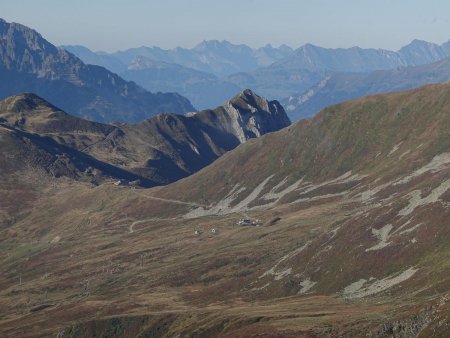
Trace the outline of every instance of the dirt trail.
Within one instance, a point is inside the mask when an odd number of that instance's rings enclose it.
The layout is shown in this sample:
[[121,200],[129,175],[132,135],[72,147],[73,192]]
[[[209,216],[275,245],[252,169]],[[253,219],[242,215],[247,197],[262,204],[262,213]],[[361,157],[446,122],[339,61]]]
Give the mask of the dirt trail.
[[146,219],[138,220],[132,222],[129,226],[129,232],[132,233],[134,232],[134,226],[136,225],[145,223],[153,221],[170,221],[179,220],[179,218],[150,218]]
[[144,194],[134,190],[135,193],[139,195],[148,199],[150,199],[165,202],[176,204],[191,206],[198,207],[208,207],[208,206],[196,203],[192,203],[178,200],[162,198]]

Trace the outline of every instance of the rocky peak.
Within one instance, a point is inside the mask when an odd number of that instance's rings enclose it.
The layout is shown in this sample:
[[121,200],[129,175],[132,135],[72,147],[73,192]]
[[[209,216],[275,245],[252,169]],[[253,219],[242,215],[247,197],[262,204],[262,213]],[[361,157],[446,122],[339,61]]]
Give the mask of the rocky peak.
[[447,55],[444,49],[440,46],[436,44],[421,40],[415,39],[409,44],[400,49],[399,53],[406,60],[407,64],[413,65],[417,65],[429,63],[437,61],[443,58]]
[[223,108],[228,114],[231,120],[231,125],[234,133],[242,143],[251,138],[258,137],[266,133],[279,130],[290,125],[291,123],[284,109],[278,101],[270,101],[256,94],[249,89],[246,89],[224,104]]

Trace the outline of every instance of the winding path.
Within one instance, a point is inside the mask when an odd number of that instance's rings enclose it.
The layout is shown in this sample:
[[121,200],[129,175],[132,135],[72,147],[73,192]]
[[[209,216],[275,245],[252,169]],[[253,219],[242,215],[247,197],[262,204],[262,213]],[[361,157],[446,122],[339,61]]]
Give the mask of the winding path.
[[192,203],[178,200],[162,198],[149,195],[146,195],[142,193],[140,193],[135,190],[134,191],[135,193],[139,195],[148,199],[150,199],[165,202],[176,204],[183,205],[198,207],[210,207],[208,206],[197,203]]

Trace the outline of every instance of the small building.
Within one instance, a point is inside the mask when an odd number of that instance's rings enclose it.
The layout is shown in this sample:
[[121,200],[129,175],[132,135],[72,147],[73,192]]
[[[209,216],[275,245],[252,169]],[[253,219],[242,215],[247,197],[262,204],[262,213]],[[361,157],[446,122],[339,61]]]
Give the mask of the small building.
[[214,227],[212,230],[211,228],[211,233],[215,234],[216,232],[217,234],[217,231]]
[[237,224],[241,226],[250,225],[251,225],[251,220],[247,218],[243,218],[239,220]]
[[237,223],[237,225],[242,226],[258,226],[262,225],[262,224],[261,220],[257,219],[251,220],[253,219],[247,218],[241,218]]
[[117,186],[128,186],[129,184],[130,183],[126,180],[120,179],[116,181],[113,184]]

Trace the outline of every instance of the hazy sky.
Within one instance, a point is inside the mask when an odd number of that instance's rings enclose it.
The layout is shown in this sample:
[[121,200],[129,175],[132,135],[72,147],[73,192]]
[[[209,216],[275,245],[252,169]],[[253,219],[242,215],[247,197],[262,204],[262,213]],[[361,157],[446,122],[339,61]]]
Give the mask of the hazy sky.
[[111,51],[144,45],[171,48],[176,46],[191,47],[203,40],[224,39],[234,43],[245,43],[255,48],[270,43],[277,46],[284,43],[296,48],[308,42],[326,47],[349,47],[354,46],[382,48],[397,50],[415,38],[440,43],[450,40],[450,0],[445,0],[0,0],[0,16],[7,21],[18,22],[36,29],[51,42],[57,45],[66,44],[82,44],[94,50]]

